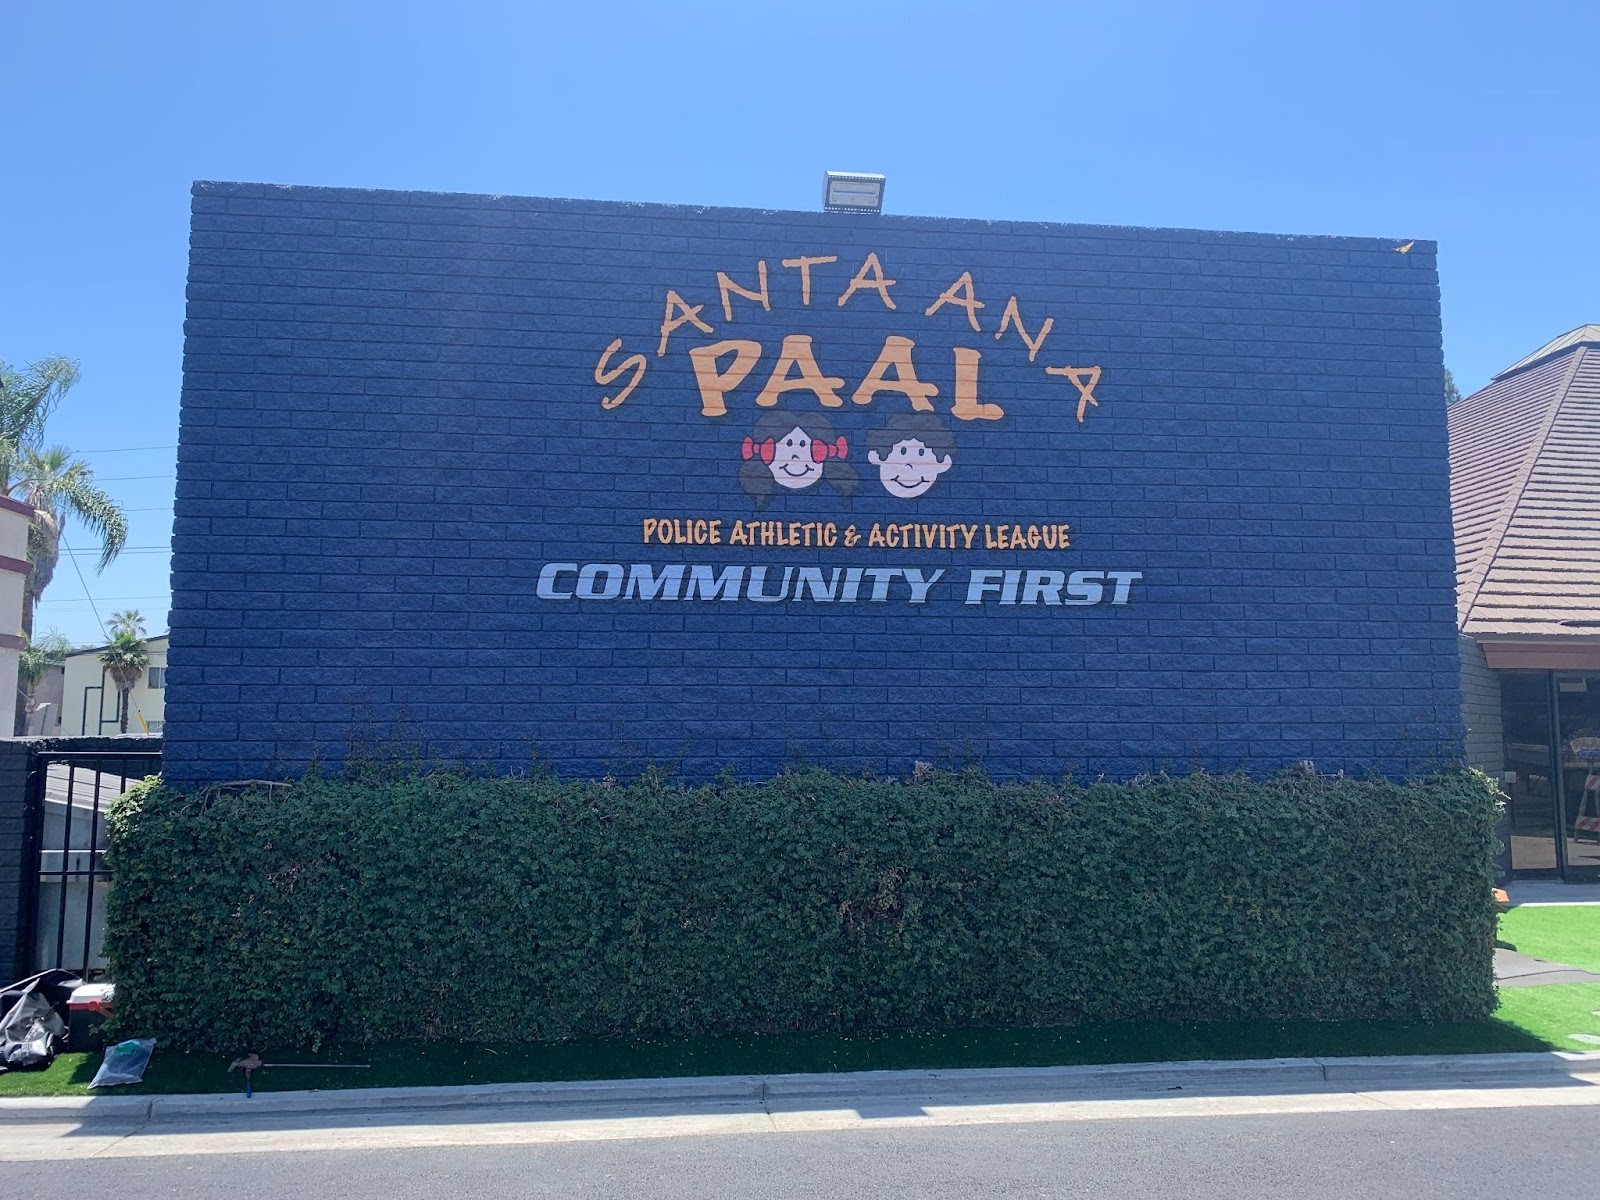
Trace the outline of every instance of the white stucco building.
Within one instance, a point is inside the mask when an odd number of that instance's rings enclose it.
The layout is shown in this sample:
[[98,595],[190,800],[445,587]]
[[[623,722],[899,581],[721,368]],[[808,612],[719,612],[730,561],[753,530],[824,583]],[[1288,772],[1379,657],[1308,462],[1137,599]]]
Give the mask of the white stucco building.
[[19,697],[17,692],[18,656],[23,644],[21,629],[24,585],[29,571],[27,556],[27,538],[34,510],[27,505],[0,495],[0,721],[4,721],[4,736],[11,734]]
[[[65,660],[60,728],[50,731],[65,735],[112,735],[120,732],[117,688],[98,657],[105,646],[97,646],[74,652]],[[165,668],[167,660],[168,638],[165,634],[145,640],[150,663],[132,691],[127,732],[136,735],[162,733],[164,719]]]

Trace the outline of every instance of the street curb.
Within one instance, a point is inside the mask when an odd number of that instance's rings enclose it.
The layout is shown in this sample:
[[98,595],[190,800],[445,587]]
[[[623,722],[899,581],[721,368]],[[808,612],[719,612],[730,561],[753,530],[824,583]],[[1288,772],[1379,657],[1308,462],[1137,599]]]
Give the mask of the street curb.
[[1281,1059],[1084,1065],[1061,1067],[883,1071],[558,1082],[280,1092],[256,1094],[0,1098],[0,1123],[113,1121],[125,1124],[262,1116],[406,1114],[471,1109],[638,1109],[673,1105],[695,1109],[812,1109],[886,1100],[933,1101],[948,1104],[1079,1099],[1183,1091],[1197,1094],[1433,1089],[1492,1084],[1550,1084],[1600,1072],[1600,1052],[1551,1052],[1506,1054]]

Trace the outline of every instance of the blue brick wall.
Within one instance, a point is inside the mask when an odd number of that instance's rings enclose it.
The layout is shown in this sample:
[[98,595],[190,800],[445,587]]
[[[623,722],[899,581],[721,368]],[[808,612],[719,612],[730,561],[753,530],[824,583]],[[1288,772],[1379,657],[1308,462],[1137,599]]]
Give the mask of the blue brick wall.
[[[166,718],[166,774],[184,782],[294,773],[363,745],[402,743],[515,769],[535,753],[568,773],[629,771],[648,761],[761,775],[796,760],[884,771],[976,759],[997,774],[1129,775],[1160,766],[1271,769],[1309,757],[1323,768],[1410,774],[1459,757],[1461,732],[1435,247],[1380,240],[844,215],[205,183],[194,188]],[[949,579],[923,604],[557,602],[536,596],[538,571],[545,562],[943,567]],[[862,485],[851,500],[824,486],[779,497],[761,514],[739,486],[740,443],[758,414],[753,402],[786,333],[811,334],[825,372],[844,378],[845,408],[829,411]],[[1071,523],[1066,552],[642,547],[641,520],[653,516],[786,520]],[[906,401],[848,402],[888,334],[914,338],[917,365],[958,445],[953,469],[915,503],[888,497],[865,458],[867,435]],[[1127,606],[966,606],[958,580],[975,567],[1141,571]],[[728,337],[758,340],[764,358],[718,420],[702,417],[687,348]],[[643,384],[619,409],[602,410],[595,363],[615,338],[648,360]],[[1003,421],[952,421],[953,350],[981,350],[980,401],[1004,406]],[[772,312],[736,298],[732,324],[718,302],[716,271],[752,287],[758,259],[768,263]],[[655,354],[667,289],[701,305],[715,336],[684,326]],[[1056,324],[1035,362],[1013,333],[994,339],[1007,296],[1015,294],[1030,333],[1046,315]],[[895,280],[893,313],[870,291],[835,300],[869,250]],[[985,306],[975,335],[960,309],[923,310],[965,270]],[[1076,420],[1076,391],[1045,366],[1099,364],[1098,405]],[[815,272],[810,306],[779,259],[837,254]],[[782,408],[817,412],[814,398],[790,392]]]

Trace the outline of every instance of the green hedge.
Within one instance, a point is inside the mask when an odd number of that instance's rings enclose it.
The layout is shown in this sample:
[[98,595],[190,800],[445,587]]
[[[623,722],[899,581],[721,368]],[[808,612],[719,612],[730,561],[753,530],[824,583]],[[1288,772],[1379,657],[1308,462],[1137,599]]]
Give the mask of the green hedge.
[[310,778],[288,786],[182,794],[153,781],[129,791],[110,816],[113,888],[106,939],[118,991],[118,1028],[213,1051],[376,1038],[556,1039],[570,1036],[1053,1024],[1135,1018],[1481,1018],[1491,1013],[1495,791],[1485,776],[1461,771],[1402,784],[1297,773],[1259,782],[1240,776],[1153,777],[1116,785],[995,784],[974,773],[939,774],[911,783],[802,771],[764,782],[682,786],[654,772],[628,783],[489,778],[440,771],[399,778]]

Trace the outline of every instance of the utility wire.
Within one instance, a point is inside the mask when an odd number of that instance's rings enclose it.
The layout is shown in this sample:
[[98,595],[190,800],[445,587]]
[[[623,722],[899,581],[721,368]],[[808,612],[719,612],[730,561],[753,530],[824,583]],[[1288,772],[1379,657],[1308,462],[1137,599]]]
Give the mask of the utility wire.
[[[171,549],[169,544],[152,544],[146,545],[124,546],[119,553],[142,552]],[[74,549],[62,547],[67,553],[76,554],[80,552]],[[98,555],[99,552],[92,549],[85,549],[82,553],[90,553]]]
[[105,625],[86,580],[77,561],[75,552],[67,545],[64,532],[59,540],[60,547],[67,551],[83,590],[97,622],[104,631]]
[[[109,632],[103,619],[100,614],[91,591],[75,555],[67,545],[63,532],[58,540],[61,547],[68,550],[68,556],[79,579],[92,612],[102,631],[109,636]],[[147,734],[149,729],[148,722],[143,713],[142,709],[133,697],[132,688],[128,691],[129,701]],[[103,706],[101,710],[103,715]]]

